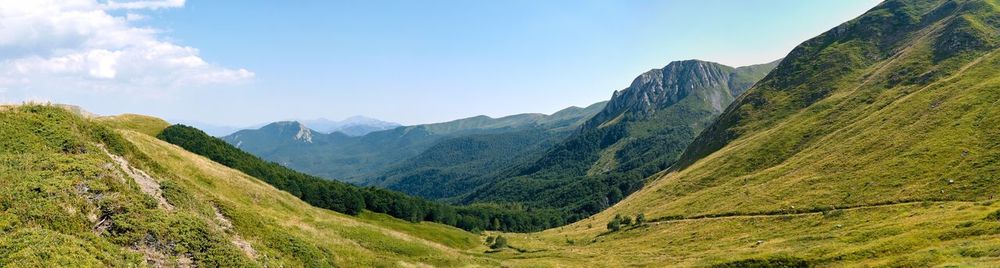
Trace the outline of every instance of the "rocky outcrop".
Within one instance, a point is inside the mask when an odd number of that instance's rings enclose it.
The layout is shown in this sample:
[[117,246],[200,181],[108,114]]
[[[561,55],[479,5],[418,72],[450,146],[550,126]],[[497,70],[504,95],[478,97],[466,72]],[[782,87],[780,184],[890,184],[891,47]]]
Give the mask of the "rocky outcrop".
[[765,73],[775,66],[776,62],[772,63],[736,68],[716,63],[697,60],[673,61],[663,68],[651,70],[635,78],[629,87],[615,92],[604,110],[585,124],[584,129],[589,129],[598,127],[621,116],[625,116],[632,120],[639,120],[650,117],[659,109],[672,105],[690,96],[697,96],[707,105],[711,106],[716,113],[721,113],[729,103],[753,84],[744,81],[757,81],[746,77]]

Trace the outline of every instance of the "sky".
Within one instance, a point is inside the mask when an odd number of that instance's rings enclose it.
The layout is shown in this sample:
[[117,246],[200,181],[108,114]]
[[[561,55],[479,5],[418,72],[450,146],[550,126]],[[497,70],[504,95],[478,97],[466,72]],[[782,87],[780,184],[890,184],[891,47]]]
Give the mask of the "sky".
[[440,122],[479,115],[500,116],[529,112],[550,113],[571,106],[584,106],[610,98],[613,91],[626,88],[637,75],[677,60],[698,59],[738,66],[769,62],[785,56],[796,45],[860,14],[878,4],[876,0],[623,0],[506,0],[484,1],[433,0],[279,1],[195,0],[98,1],[94,0],[0,0],[0,103],[39,101],[73,104],[99,114],[140,113],[173,120],[228,126],[246,126],[278,120],[327,118],[338,120],[357,114],[405,124]]

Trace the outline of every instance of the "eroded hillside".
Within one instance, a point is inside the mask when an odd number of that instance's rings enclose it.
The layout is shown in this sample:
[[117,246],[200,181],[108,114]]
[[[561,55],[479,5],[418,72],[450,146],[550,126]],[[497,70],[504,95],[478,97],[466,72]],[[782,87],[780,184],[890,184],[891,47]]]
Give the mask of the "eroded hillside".
[[428,223],[411,223],[379,214],[367,213],[354,217],[312,207],[292,196],[256,179],[159,140],[149,134],[168,125],[160,120],[138,116],[128,116],[87,119],[57,107],[30,105],[0,107],[0,211],[0,228],[5,233],[0,239],[0,264],[83,266],[313,266],[405,266],[428,265],[440,266],[495,265],[493,261],[475,256],[482,244],[477,236],[451,227]]

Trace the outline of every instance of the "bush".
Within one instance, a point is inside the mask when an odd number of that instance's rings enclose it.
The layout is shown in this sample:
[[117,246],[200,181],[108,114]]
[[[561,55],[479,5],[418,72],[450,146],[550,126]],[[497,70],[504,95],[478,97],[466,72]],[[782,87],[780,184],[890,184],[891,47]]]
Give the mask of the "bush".
[[996,221],[1000,221],[1000,210],[997,210],[986,216],[988,217],[984,218],[987,220]]
[[639,213],[636,217],[635,223],[636,225],[640,225],[644,223],[645,222],[645,218],[644,213]]
[[500,249],[508,247],[506,238],[498,235],[495,239],[493,244],[489,247],[492,249]]
[[620,215],[616,215],[607,225],[608,230],[613,232],[618,231],[621,229],[621,220],[622,220]]
[[711,267],[720,268],[736,267],[745,268],[754,268],[758,267],[762,268],[767,267],[795,268],[804,267],[811,267],[812,265],[807,261],[803,259],[794,257],[766,257],[768,258],[755,259],[745,259],[714,265]]

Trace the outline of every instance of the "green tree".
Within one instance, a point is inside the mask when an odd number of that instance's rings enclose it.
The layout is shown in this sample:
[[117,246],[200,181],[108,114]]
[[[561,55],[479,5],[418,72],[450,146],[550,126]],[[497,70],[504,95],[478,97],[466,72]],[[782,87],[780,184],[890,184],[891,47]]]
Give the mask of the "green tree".
[[495,239],[493,244],[491,245],[491,249],[499,249],[508,247],[506,238],[498,235]]
[[635,223],[636,225],[640,225],[644,223],[645,221],[645,217],[644,213],[639,213],[636,217]]
[[611,232],[619,231],[621,227],[621,217],[620,215],[616,215],[607,225],[608,230],[613,231]]
[[621,224],[626,226],[631,225],[632,225],[633,221],[631,217],[629,216],[624,216],[622,217],[621,218]]

